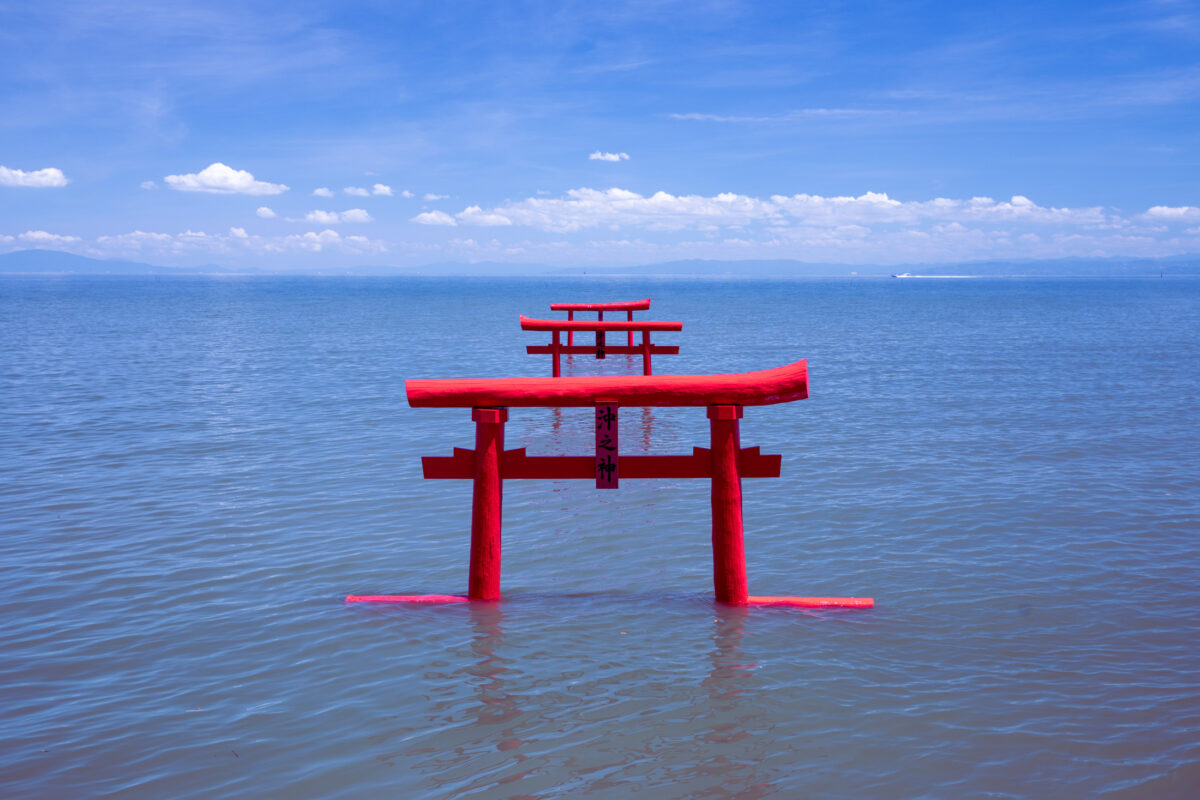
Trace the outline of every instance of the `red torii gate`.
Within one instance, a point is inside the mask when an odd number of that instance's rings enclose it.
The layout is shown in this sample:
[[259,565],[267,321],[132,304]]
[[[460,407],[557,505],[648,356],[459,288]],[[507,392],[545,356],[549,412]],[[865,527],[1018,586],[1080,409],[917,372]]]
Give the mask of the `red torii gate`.
[[[405,381],[410,407],[471,408],[476,430],[474,451],[455,447],[451,457],[423,457],[424,477],[474,480],[468,595],[349,595],[346,602],[376,601],[422,603],[499,600],[503,479],[595,479],[598,488],[617,488],[619,478],[710,478],[715,597],[720,602],[735,605],[776,605],[810,607],[872,607],[873,598],[803,597],[765,597],[748,595],[744,553],[741,478],[780,476],[781,456],[760,454],[758,447],[740,448],[739,423],[744,407],[790,402],[808,397],[806,360],[783,367],[745,374],[491,379],[438,379]],[[711,449],[695,448],[690,456],[619,456],[618,413],[620,406],[706,406],[710,423]],[[594,407],[597,415],[596,455],[528,457],[524,448],[504,451],[504,427],[510,407]]]
[[[552,303],[549,308],[553,311],[568,311],[568,321],[573,320],[575,311],[593,311],[598,312],[598,320],[604,320],[604,311],[625,311],[627,315],[627,321],[633,321],[633,310],[649,310],[651,301],[649,297],[639,301],[595,303]],[[568,331],[568,346],[573,345],[573,331]],[[627,342],[627,346],[633,346],[633,333],[629,332]]]
[[[533,319],[520,315],[521,330],[542,331],[552,331],[552,342],[548,345],[528,345],[527,354],[552,354],[552,377],[561,376],[561,354],[595,354],[597,359],[604,359],[607,353],[620,354],[641,354],[643,362],[643,375],[652,375],[652,354],[678,354],[679,346],[665,346],[651,344],[650,331],[680,331],[683,324],[679,321],[621,321],[551,320]],[[606,346],[605,335],[606,331],[628,331],[629,345]],[[571,344],[574,331],[596,331],[596,342],[593,346]],[[632,340],[634,331],[641,331],[641,345],[633,345]],[[568,332],[568,345],[561,345],[561,331]]]

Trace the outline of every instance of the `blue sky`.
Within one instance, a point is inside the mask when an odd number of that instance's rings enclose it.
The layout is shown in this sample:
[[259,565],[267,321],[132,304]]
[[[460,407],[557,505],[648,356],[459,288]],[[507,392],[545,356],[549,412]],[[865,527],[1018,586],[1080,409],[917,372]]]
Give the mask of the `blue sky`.
[[75,3],[0,3],[0,252],[37,247],[162,264],[317,270],[360,265],[495,261],[580,265],[630,265],[686,258],[803,260],[864,265],[1063,256],[1153,256],[1200,252],[1200,9],[1194,2],[816,3],[663,2],[607,3]]

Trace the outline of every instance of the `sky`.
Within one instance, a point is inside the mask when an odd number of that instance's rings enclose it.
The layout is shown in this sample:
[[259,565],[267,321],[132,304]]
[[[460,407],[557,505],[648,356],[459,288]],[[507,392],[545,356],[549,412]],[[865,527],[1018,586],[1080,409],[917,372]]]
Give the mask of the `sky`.
[[166,265],[309,271],[376,265],[501,262],[579,266],[625,266],[685,259],[783,259],[865,265],[1066,257],[1150,257],[1200,252],[1200,6],[1195,2],[704,2],[355,2],[0,2],[0,253],[35,248]]

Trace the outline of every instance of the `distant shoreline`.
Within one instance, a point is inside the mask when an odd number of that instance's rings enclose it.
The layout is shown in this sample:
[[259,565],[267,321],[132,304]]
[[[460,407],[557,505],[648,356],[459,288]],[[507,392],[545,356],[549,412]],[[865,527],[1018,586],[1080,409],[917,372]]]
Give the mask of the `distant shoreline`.
[[290,276],[433,277],[505,277],[641,279],[663,277],[726,279],[867,278],[933,278],[954,279],[989,278],[1130,277],[1200,276],[1200,255],[1121,259],[1064,259],[1033,261],[997,261],[898,265],[806,262],[792,259],[729,261],[695,259],[626,266],[567,267],[540,263],[518,264],[503,262],[449,262],[410,266],[352,264],[304,269],[294,262],[277,269],[270,266],[230,268],[214,263],[178,267],[128,261],[96,259],[60,251],[26,250],[0,254],[0,275],[181,276],[259,277]]

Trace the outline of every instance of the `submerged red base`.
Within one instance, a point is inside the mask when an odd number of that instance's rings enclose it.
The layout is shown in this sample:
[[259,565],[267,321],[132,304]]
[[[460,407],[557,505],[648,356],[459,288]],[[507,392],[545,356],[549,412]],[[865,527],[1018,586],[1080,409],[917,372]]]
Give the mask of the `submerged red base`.
[[749,596],[747,600],[747,605],[758,606],[783,606],[807,608],[872,608],[874,604],[874,598],[822,597],[759,596]]
[[[774,606],[812,608],[873,608],[874,598],[818,597],[763,596],[749,596],[745,605],[754,606]],[[425,604],[469,602],[472,598],[458,595],[429,594],[425,595],[347,595],[345,602],[414,603]]]
[[436,594],[428,594],[426,595],[370,595],[364,596],[348,595],[345,602],[419,603],[424,604],[467,602],[470,598],[465,596]]

